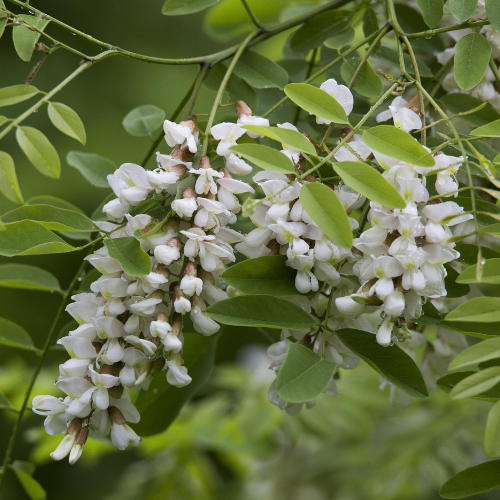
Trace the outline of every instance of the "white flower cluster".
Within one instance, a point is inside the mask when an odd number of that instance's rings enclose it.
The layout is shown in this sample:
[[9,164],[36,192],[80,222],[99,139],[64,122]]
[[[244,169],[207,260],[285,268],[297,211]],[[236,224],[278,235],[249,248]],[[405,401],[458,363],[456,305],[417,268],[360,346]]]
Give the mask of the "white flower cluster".
[[[232,179],[230,171],[234,174],[246,173],[250,167],[232,154],[226,161],[228,168],[218,171],[211,167],[208,157],[202,157],[198,168],[193,168],[193,155],[198,149],[198,135],[194,121],[175,123],[164,121],[165,140],[175,150],[169,155],[157,153],[158,166],[153,172],[127,162],[107,178],[117,198],[102,207],[111,221],[95,221],[105,238],[135,237],[151,259],[152,270],[148,275],[138,277],[127,274],[118,261],[110,257],[106,245],[85,258],[103,275],[90,285],[92,293],[78,293],[65,310],[81,325],[59,341],[72,358],[59,366],[60,372],[55,385],[67,395],[64,399],[51,396],[36,396],[33,401],[33,412],[46,416],[45,431],[53,435],[65,432],[65,437],[51,456],[57,461],[68,455],[71,464],[80,457],[90,429],[102,435],[110,434],[112,443],[120,449],[139,444],[140,439],[126,422],[137,423],[140,417],[126,389],[147,390],[154,375],[165,369],[167,382],[180,388],[192,381],[182,360],[183,338],[182,329],[183,315],[189,313],[195,330],[205,336],[215,334],[221,327],[205,313],[206,305],[228,297],[217,285],[225,264],[236,260],[230,243],[242,242],[244,236],[226,226],[235,222],[240,205],[235,194],[254,191],[247,183]],[[160,203],[171,203],[171,212],[162,220],[156,220],[148,214],[130,215],[131,210],[152,196]],[[177,191],[182,191],[182,197],[175,198]]]

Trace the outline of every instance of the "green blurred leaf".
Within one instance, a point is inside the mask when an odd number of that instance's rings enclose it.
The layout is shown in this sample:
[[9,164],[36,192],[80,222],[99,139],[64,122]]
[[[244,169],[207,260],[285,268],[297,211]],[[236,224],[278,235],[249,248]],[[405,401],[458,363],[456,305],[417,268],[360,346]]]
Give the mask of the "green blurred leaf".
[[85,153],[77,151],[69,151],[66,157],[66,160],[69,165],[77,169],[85,178],[89,183],[97,187],[106,188],[110,187],[107,179],[107,175],[113,174],[118,167],[110,160],[97,154]]
[[18,480],[27,494],[31,500],[46,500],[47,496],[45,491],[41,485],[34,478],[15,462],[10,466],[15,474]]
[[377,16],[375,12],[372,8],[368,6],[365,11],[363,18],[363,33],[365,37],[367,37],[376,32],[379,28],[378,23]]
[[230,148],[230,149],[263,170],[285,174],[291,174],[295,173],[295,167],[292,161],[283,153],[277,150],[267,146],[255,144],[241,144]]
[[150,273],[152,268],[152,261],[148,254],[142,249],[138,240],[133,237],[124,237],[120,238],[108,239],[103,240],[105,245],[108,250],[110,257],[118,261],[123,268],[124,272],[132,276],[144,276]]
[[221,279],[229,285],[246,294],[282,296],[295,295],[300,294],[295,287],[295,283],[296,271],[290,267],[285,265],[287,258],[283,255],[268,255],[249,259],[234,265],[225,270],[221,275]]
[[484,438],[484,446],[486,453],[489,457],[496,457],[500,455],[500,400],[491,408],[488,414]]
[[12,405],[7,397],[3,392],[0,392],[0,410],[8,410],[12,411],[17,412],[19,411],[13,406]]
[[456,298],[464,296],[470,293],[470,287],[465,284],[457,283],[456,280],[460,274],[448,264],[445,264],[445,267],[447,274],[445,278],[445,286],[447,293],[446,298]]
[[480,228],[479,227],[478,233],[483,234],[488,234],[499,235],[500,233],[500,223],[494,223],[496,224],[491,224],[487,226]]
[[40,195],[29,198],[25,203],[25,205],[48,205],[59,208],[72,211],[78,212],[85,215],[84,211],[75,205],[63,199],[48,195]]
[[46,291],[56,291],[60,289],[59,281],[49,272],[35,266],[14,263],[16,264],[4,264],[0,265],[0,287]]
[[330,122],[345,124],[349,123],[344,109],[336,100],[325,91],[308,84],[300,83],[293,83],[285,86],[285,93],[293,102],[306,111]]
[[162,14],[169,16],[173,16],[184,15],[198,12],[203,10],[219,2],[219,0],[167,0],[162,8]]
[[285,148],[302,151],[308,154],[316,154],[316,150],[312,143],[303,135],[299,132],[285,128],[273,127],[267,127],[255,125],[244,125],[243,128],[253,131],[282,143]]
[[336,367],[334,363],[321,358],[305,346],[291,342],[288,347],[287,355],[279,372],[277,378],[276,389],[279,395],[285,400],[291,403],[304,403],[316,398],[324,391],[331,381]]
[[492,26],[495,30],[500,31],[500,3],[496,0],[485,0],[486,15]]
[[[353,88],[354,90],[364,97],[373,98],[379,97],[383,92],[383,83],[367,61],[363,66],[355,81]],[[341,75],[346,84],[349,85],[355,73],[362,61],[362,58],[358,57],[354,57],[346,60],[341,67]]]
[[[452,93],[448,93],[441,97],[440,101],[451,114],[455,114],[469,111],[476,108],[482,104],[485,104],[481,100],[467,94],[454,92]],[[477,127],[489,124],[489,123],[500,119],[500,115],[493,107],[486,103],[486,106],[480,110],[473,113],[460,116],[461,119]]]
[[86,132],[82,121],[76,112],[65,104],[49,102],[47,110],[48,110],[48,116],[55,127],[65,134],[77,140],[83,144],[86,144]]
[[351,43],[354,39],[355,35],[355,32],[353,28],[349,27],[348,29],[324,41],[324,45],[328,48],[335,49],[339,50]]
[[475,129],[469,135],[475,136],[496,137],[500,137],[500,119],[499,119]]
[[430,28],[435,28],[441,20],[443,16],[443,7],[444,3],[443,0],[416,0],[418,8],[422,14],[423,18],[425,22]]
[[496,322],[500,321],[500,297],[475,297],[461,304],[454,310],[448,313],[445,318],[448,321],[477,322]]
[[71,252],[77,250],[75,248],[53,233],[42,224],[34,221],[26,220],[5,224],[5,230],[0,232],[0,255],[6,256],[23,255],[38,255]]
[[443,321],[438,325],[441,328],[465,334],[471,336],[484,339],[500,336],[500,322],[486,323],[479,323],[455,321]]
[[488,67],[491,54],[491,46],[484,36],[477,33],[470,33],[460,38],[455,47],[455,53],[454,76],[458,86],[464,90],[470,90],[478,85],[483,78]]
[[348,24],[352,16],[352,12],[344,10],[331,10],[313,17],[304,23],[293,35],[290,42],[290,48],[295,52],[305,52],[321,45],[326,40],[337,34],[341,30]]
[[442,487],[440,491],[441,497],[448,499],[458,499],[463,498],[481,493],[492,491],[500,488],[500,460],[494,460],[477,465],[466,469],[460,472],[447,481]]
[[[5,16],[5,19],[0,19],[0,37],[2,36],[6,25],[8,20],[6,15],[2,13],[2,17]],[[0,7],[5,8],[5,5],[3,0],[0,0]]]
[[0,89],[0,107],[5,106],[13,105],[31,98],[35,95],[39,93],[38,89],[30,85],[23,84],[19,85],[16,85],[3,88]]
[[267,88],[277,88],[282,89],[288,82],[288,73],[282,67],[261,54],[251,51],[245,51],[238,61],[234,69],[234,73],[253,87],[262,89]]
[[[398,71],[400,67],[399,62],[398,52],[390,47],[382,46],[373,52],[373,57],[381,60],[398,69]],[[416,58],[420,76],[425,77],[432,77],[433,74],[429,67],[418,57]],[[405,53],[403,56],[405,64],[406,69],[410,74],[414,74],[414,71],[412,67],[412,63],[411,59],[409,55]]]
[[142,105],[131,110],[125,117],[122,123],[124,128],[130,135],[137,136],[149,136],[156,130],[161,127],[165,119],[166,115],[165,111],[153,105]]
[[493,359],[500,358],[500,338],[493,338],[491,339],[485,340],[469,347],[457,355],[456,359],[453,359],[449,366],[449,370],[455,370],[474,365]]
[[475,373],[458,382],[450,392],[450,397],[454,399],[476,396],[492,388],[500,382],[500,366],[494,366]]
[[477,0],[449,0],[449,5],[452,15],[461,23],[467,20],[471,17],[474,12],[477,5]]
[[353,329],[340,329],[335,332],[342,342],[352,351],[363,359],[374,369],[391,383],[413,397],[420,398],[428,397],[428,391],[420,371],[412,358],[396,345],[383,347],[377,343],[375,335],[371,333]]
[[369,199],[389,208],[406,208],[406,203],[394,186],[389,183],[376,169],[365,163],[348,161],[331,164],[335,171],[342,179],[345,183],[358,192]]
[[2,220],[7,223],[15,222],[25,220],[33,220],[39,222],[49,229],[61,231],[80,232],[92,232],[97,231],[97,228],[90,219],[81,213],[52,206],[43,204],[41,205],[26,205],[13,210],[3,215]]
[[[35,45],[41,35],[39,32],[30,29],[24,25],[18,25],[13,27],[13,39],[14,47],[17,53],[22,60],[27,62],[31,60]],[[35,27],[39,30],[43,31],[49,22],[49,20],[41,19],[43,18],[24,14],[20,17],[27,23]]]
[[44,175],[53,178],[59,178],[61,169],[60,160],[57,151],[44,134],[35,128],[25,126],[16,128],[16,138],[20,147],[34,167]]
[[33,351],[39,351],[35,347],[31,338],[27,331],[25,329],[13,322],[4,318],[0,318],[0,344],[21,349]]
[[220,301],[207,308],[207,314],[217,322],[228,325],[243,326],[258,326],[274,328],[282,328],[305,329],[314,326],[315,321],[311,316],[298,306],[284,299],[268,295],[243,295]]
[[210,376],[214,363],[217,340],[217,336],[204,337],[198,333],[184,333],[183,364],[188,370],[188,374],[192,377],[193,381],[187,386],[180,388],[174,387],[166,381],[165,372],[160,373],[153,380],[148,391],[141,391],[135,405],[141,416],[141,421],[133,426],[135,431],[142,436],[148,436],[164,431],[174,420],[185,403],[194,395]]
[[[457,262],[468,265],[473,265],[477,263],[477,246],[473,244],[458,243],[455,248],[460,254],[460,257],[457,258]],[[500,253],[487,247],[481,247],[482,258],[489,259],[495,259],[500,258]],[[455,201],[462,206],[460,201],[456,197]]]
[[394,126],[386,125],[380,125],[363,132],[363,140],[372,149],[390,157],[416,165],[424,167],[431,167],[435,165],[434,158],[408,133]]
[[324,184],[314,183],[308,183],[303,186],[300,191],[299,196],[300,201],[304,209],[325,234],[339,245],[346,248],[351,248],[353,240],[352,231],[348,217],[342,204],[333,190]]
[[0,190],[5,197],[16,203],[23,203],[24,201],[19,186],[16,174],[14,162],[11,156],[7,153],[0,151]]
[[465,270],[457,279],[457,283],[479,283],[500,284],[500,259],[490,259],[485,261],[482,267],[482,273],[480,282],[476,278],[477,263]]

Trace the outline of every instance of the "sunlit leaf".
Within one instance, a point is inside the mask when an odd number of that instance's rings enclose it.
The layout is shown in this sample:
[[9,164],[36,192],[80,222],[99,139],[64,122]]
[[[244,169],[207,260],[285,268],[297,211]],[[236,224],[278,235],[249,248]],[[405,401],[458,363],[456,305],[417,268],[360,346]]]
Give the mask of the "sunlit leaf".
[[315,154],[316,150],[312,143],[303,135],[299,132],[285,128],[273,127],[267,127],[255,125],[245,125],[243,128],[253,131],[277,141],[281,142],[285,148],[302,151],[308,154]]
[[38,89],[33,86],[29,85],[22,84],[3,88],[0,89],[0,107],[5,106],[13,105],[31,98],[35,95],[39,93]]
[[493,338],[491,339],[485,340],[469,347],[457,355],[452,361],[449,366],[449,370],[455,370],[470,366],[475,365],[488,360],[500,358],[500,338]]
[[11,156],[7,153],[0,151],[0,190],[5,197],[16,203],[23,203],[24,201],[19,186],[15,169],[14,161]]
[[448,313],[445,319],[449,321],[476,322],[496,322],[500,321],[500,297],[487,297],[475,297],[461,304],[454,310]]
[[295,167],[291,160],[286,155],[279,151],[267,146],[255,144],[241,144],[230,148],[230,149],[235,152],[261,169],[279,173],[288,174],[295,173]]
[[[16,52],[23,61],[30,61],[34,50],[35,45],[41,35],[38,31],[32,30],[22,24],[13,27],[13,41]],[[43,31],[49,22],[50,21],[39,17],[24,14],[20,17],[27,23],[41,31]]]
[[500,259],[487,259],[482,266],[481,280],[479,282],[476,277],[477,264],[474,265],[465,270],[457,279],[457,283],[479,283],[500,284]]
[[495,366],[493,367],[487,368],[471,375],[456,384],[450,393],[450,397],[456,399],[475,396],[484,392],[498,384],[500,381],[500,366]]
[[86,144],[86,132],[83,123],[77,113],[72,109],[66,105],[61,103],[56,103],[50,102],[48,105],[48,116],[55,127],[65,134],[77,140],[83,144]]

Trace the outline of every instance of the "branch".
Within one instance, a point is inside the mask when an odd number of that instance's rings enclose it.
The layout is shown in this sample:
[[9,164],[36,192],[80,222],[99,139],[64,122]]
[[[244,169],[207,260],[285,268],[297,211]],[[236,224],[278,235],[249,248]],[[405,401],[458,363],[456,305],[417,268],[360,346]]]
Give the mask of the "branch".
[[452,26],[434,29],[407,35],[409,41],[413,41],[422,38],[429,38],[437,34],[442,33],[470,28],[473,28],[488,25],[491,23],[486,20],[481,20],[483,21],[466,22]]
[[249,15],[252,21],[256,27],[264,31],[266,31],[264,27],[260,22],[255,13],[254,13],[247,0],[241,0],[243,5],[245,9]]

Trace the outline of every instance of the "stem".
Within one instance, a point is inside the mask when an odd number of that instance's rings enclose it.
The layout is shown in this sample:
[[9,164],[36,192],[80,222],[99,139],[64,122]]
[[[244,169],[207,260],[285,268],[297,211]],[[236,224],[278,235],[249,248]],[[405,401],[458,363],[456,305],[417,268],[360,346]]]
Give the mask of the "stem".
[[490,22],[486,20],[485,21],[481,20],[483,21],[466,22],[452,26],[434,29],[407,35],[409,41],[413,41],[422,38],[429,38],[437,34],[442,33],[469,28],[481,27],[490,24]]
[[50,348],[54,341],[57,332],[57,326],[61,315],[65,308],[68,298],[73,292],[77,284],[81,273],[85,268],[87,261],[83,260],[67,290],[62,293],[62,301],[57,311],[48,335],[46,339],[37,364],[32,375],[17,419],[7,447],[0,476],[0,488],[1,488],[12,454],[14,446],[20,427],[24,415],[29,401],[30,395]]
[[191,93],[191,97],[189,101],[186,113],[186,119],[191,116],[192,112],[198,96],[202,84],[210,68],[207,64],[202,64],[198,74],[193,85],[188,94]]
[[[314,67],[319,49],[317,46],[312,52],[308,67],[305,81],[310,78],[311,75],[314,68]],[[294,118],[293,123],[296,126],[299,120],[300,115],[302,110],[300,107],[297,107],[296,113]]]
[[205,131],[205,136],[202,147],[201,153],[201,157],[206,156],[208,146],[210,130],[214,121],[216,113],[228,82],[233,72],[234,68],[240,57],[249,44],[260,32],[256,31],[248,35],[242,43],[233,58],[228,68],[220,85],[209,117]]
[[241,0],[244,7],[250,17],[252,21],[256,27],[262,30],[265,30],[264,26],[262,25],[250,6],[247,0]]
[[493,56],[491,56],[489,64],[492,71],[495,77],[496,82],[500,85],[500,74],[497,66],[494,60]]
[[442,67],[436,74],[435,77],[437,81],[433,88],[431,90],[429,95],[434,96],[441,86],[444,79],[449,73],[454,64],[454,59],[452,56]]

